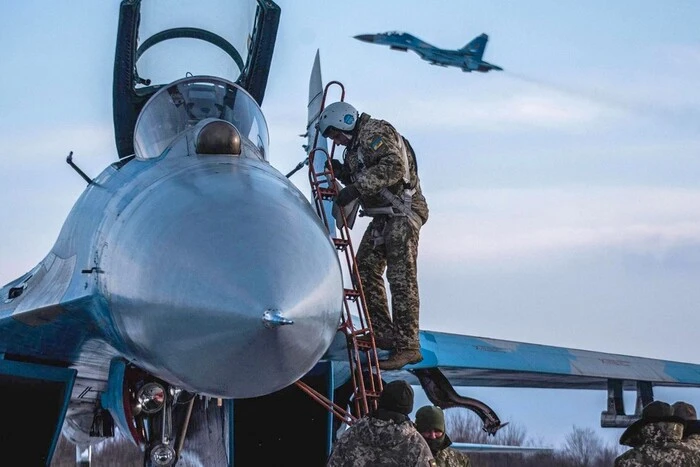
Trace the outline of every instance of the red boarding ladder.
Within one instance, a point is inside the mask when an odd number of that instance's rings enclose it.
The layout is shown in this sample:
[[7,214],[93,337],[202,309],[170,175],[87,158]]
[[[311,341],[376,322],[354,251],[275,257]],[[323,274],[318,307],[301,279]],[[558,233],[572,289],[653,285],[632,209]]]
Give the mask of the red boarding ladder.
[[[376,408],[379,396],[383,388],[377,352],[370,320],[368,313],[347,221],[343,212],[342,226],[338,229],[338,237],[332,238],[334,245],[345,261],[340,260],[351,283],[344,288],[344,303],[339,330],[346,335],[348,356],[354,393],[352,414],[348,414],[344,409],[338,406],[300,381],[295,384],[332,412],[337,417],[349,424]],[[309,155],[309,177],[313,199],[317,212],[326,225],[334,225],[334,219],[328,219],[322,202],[334,199],[338,192],[338,187],[334,173],[328,162],[333,156],[337,145],[332,145],[330,157],[325,149],[316,148],[319,136],[317,132],[312,151]],[[344,88],[340,82],[332,81],[325,86],[322,104],[324,109],[328,90],[331,85],[336,84],[341,87],[341,100],[344,100]],[[314,161],[316,157],[324,157],[323,171],[316,172]],[[357,336],[368,336],[370,343],[358,341]]]

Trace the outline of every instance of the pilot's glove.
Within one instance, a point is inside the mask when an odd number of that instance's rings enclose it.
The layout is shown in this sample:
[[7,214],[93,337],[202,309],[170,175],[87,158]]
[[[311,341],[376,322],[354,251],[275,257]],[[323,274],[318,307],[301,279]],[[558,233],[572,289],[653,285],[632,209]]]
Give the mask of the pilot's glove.
[[341,162],[337,159],[331,159],[331,166],[333,169],[333,173],[338,174],[343,170],[343,163]]
[[330,159],[330,164],[332,168],[334,174],[336,178],[339,178],[343,170],[343,163],[336,159]]
[[351,184],[340,190],[336,198],[336,202],[339,206],[343,207],[345,206],[360,196],[360,191],[353,185],[355,184]]

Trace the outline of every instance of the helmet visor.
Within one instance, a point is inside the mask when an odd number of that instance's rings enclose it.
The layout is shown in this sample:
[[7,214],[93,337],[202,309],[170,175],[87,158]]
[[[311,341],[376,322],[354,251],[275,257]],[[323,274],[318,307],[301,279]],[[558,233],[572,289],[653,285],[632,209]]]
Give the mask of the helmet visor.
[[323,132],[322,135],[323,137],[332,139],[341,132],[336,128],[332,126],[328,126]]

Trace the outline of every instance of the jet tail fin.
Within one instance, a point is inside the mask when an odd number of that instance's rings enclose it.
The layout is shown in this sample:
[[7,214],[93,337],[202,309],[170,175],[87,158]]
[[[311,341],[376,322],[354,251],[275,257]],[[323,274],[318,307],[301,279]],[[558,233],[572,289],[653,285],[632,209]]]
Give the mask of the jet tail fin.
[[488,34],[483,33],[475,38],[462,48],[459,51],[472,57],[478,60],[481,60],[485,49],[486,44],[488,40]]

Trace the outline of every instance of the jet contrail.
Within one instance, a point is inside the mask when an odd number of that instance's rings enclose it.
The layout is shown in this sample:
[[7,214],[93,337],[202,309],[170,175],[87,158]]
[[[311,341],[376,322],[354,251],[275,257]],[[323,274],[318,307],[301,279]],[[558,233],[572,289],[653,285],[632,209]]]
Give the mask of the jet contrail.
[[596,89],[577,89],[539,78],[512,72],[506,70],[502,74],[524,82],[546,89],[570,96],[571,97],[588,101],[619,110],[666,121],[670,118],[677,119],[687,120],[687,114],[682,113],[682,110],[660,105],[656,103],[635,101],[619,96],[615,96]]

